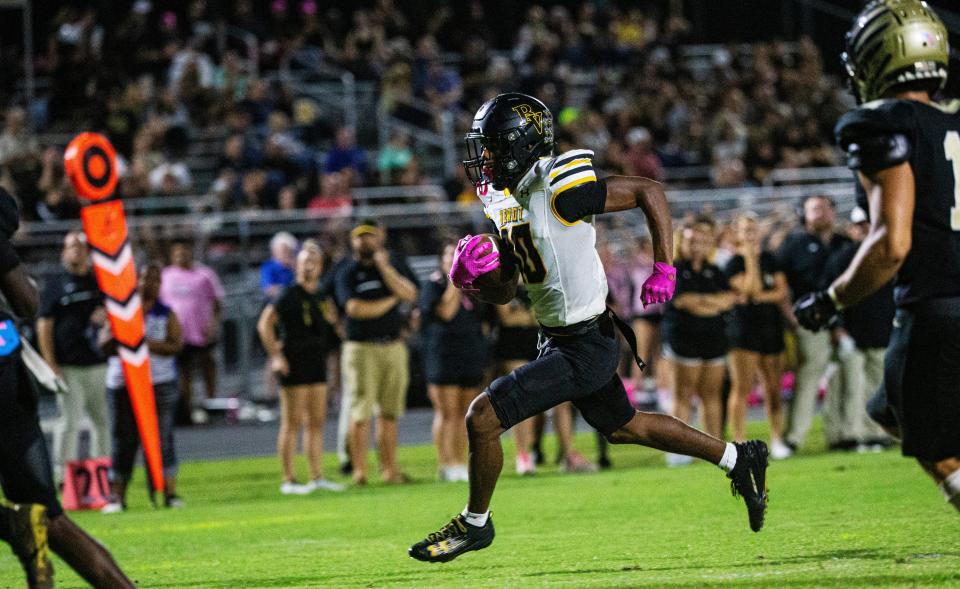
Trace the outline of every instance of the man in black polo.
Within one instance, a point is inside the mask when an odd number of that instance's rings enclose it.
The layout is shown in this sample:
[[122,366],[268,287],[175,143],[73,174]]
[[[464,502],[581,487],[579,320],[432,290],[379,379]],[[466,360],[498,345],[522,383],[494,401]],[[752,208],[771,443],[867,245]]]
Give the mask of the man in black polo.
[[[878,449],[890,442],[880,426],[869,417],[866,407],[867,400],[880,387],[884,372],[884,355],[892,333],[895,310],[893,281],[856,305],[842,309],[840,325],[833,332],[837,341],[842,387],[825,400],[830,409],[824,411],[826,436],[830,446],[840,449],[860,451]],[[824,289],[843,273],[853,260],[858,249],[869,231],[869,221],[866,211],[857,206],[852,213],[847,233],[854,240],[830,256],[826,265]]]
[[[851,241],[847,238],[835,232],[836,210],[833,202],[828,196],[812,195],[805,198],[802,204],[803,212],[803,227],[789,236],[782,245],[777,255],[779,267],[786,276],[794,302],[806,294],[820,289],[825,278],[826,263],[830,256]],[[830,335],[827,331],[813,332],[799,327],[792,316],[791,321],[796,328],[799,366],[797,370],[793,399],[790,406],[787,432],[784,440],[793,450],[802,445],[811,425],[815,411],[819,383],[830,361],[832,349]]]
[[44,359],[57,375],[61,375],[68,387],[68,392],[57,397],[61,416],[55,448],[55,475],[62,481],[65,462],[77,459],[79,423],[84,412],[88,415],[92,425],[91,456],[111,456],[111,440],[106,395],[106,360],[96,344],[96,335],[107,319],[104,307],[104,299],[92,270],[89,249],[85,235],[79,231],[70,231],[65,237],[61,260],[65,271],[49,280],[42,294],[37,326],[39,347]]
[[366,484],[366,457],[368,445],[370,417],[378,415],[377,441],[383,479],[389,483],[404,483],[404,476],[396,462],[397,434],[397,420],[404,410],[409,377],[408,352],[402,337],[405,320],[399,308],[402,303],[414,304],[417,299],[417,279],[403,259],[384,250],[384,232],[375,221],[364,221],[353,229],[350,234],[353,259],[340,266],[335,279],[335,293],[338,306],[345,311],[347,341],[343,344],[341,360],[343,384],[349,398],[350,426],[349,446],[354,480],[357,484]]

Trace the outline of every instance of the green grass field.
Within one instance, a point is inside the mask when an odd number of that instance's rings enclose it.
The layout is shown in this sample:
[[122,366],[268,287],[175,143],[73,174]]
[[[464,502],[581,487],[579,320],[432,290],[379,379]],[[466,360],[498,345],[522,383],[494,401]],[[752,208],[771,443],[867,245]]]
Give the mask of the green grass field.
[[[130,493],[131,510],[121,515],[76,514],[78,522],[102,540],[141,587],[253,588],[258,587],[707,587],[877,587],[960,586],[960,518],[914,464],[893,451],[878,455],[812,454],[773,464],[768,473],[771,500],[765,529],[759,534],[750,533],[743,503],[731,497],[726,479],[716,467],[705,464],[667,470],[660,453],[633,447],[614,447],[615,470],[595,475],[562,475],[549,467],[533,478],[518,478],[510,469],[500,484],[492,506],[498,535],[491,548],[463,556],[452,563],[429,565],[408,558],[407,546],[437,528],[465,504],[466,485],[433,483],[433,449],[420,447],[401,450],[403,465],[421,482],[401,487],[372,486],[343,493],[284,498],[278,494],[277,466],[273,458],[186,464],[179,487],[189,506],[182,511],[152,510],[146,501],[141,472]],[[22,577],[14,556],[0,557],[0,587],[22,587]],[[60,560],[56,560],[58,587],[85,586]],[[581,447],[592,453],[592,436],[580,436]],[[512,444],[508,444],[508,466],[512,466]]]

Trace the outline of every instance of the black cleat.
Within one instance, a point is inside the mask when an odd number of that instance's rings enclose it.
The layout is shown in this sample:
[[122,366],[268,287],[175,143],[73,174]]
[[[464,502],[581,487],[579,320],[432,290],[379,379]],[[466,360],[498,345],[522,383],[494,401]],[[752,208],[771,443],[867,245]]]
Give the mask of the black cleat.
[[22,565],[27,577],[29,587],[36,589],[53,588],[53,567],[49,557],[47,534],[48,517],[45,506],[36,504],[23,504],[3,503],[1,516],[8,518],[10,533],[9,543]]
[[430,534],[423,540],[415,544],[408,550],[408,554],[415,559],[426,562],[447,562],[466,552],[486,548],[492,543],[495,534],[492,519],[488,518],[487,523],[482,527],[473,526],[466,522],[466,518],[462,515],[458,515],[438,531]]
[[768,497],[765,478],[765,473],[768,466],[768,449],[765,443],[759,440],[753,440],[743,443],[736,443],[737,459],[734,469],[727,475],[731,480],[731,489],[734,496],[741,496],[745,501],[748,511],[750,527],[754,532],[758,532],[763,526]]

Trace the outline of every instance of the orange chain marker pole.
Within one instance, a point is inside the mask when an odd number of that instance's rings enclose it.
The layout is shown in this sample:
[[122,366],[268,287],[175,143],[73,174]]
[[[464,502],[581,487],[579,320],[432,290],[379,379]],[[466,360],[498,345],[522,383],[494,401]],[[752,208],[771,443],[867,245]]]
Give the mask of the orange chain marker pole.
[[116,156],[112,144],[101,134],[87,132],[76,136],[69,144],[64,155],[66,174],[82,202],[81,219],[91,252],[97,282],[106,299],[106,309],[123,368],[128,393],[136,419],[154,489],[163,492],[164,484],[157,415],[148,349],[145,338],[142,302],[137,291],[138,280],[122,202],[112,198],[117,182]]

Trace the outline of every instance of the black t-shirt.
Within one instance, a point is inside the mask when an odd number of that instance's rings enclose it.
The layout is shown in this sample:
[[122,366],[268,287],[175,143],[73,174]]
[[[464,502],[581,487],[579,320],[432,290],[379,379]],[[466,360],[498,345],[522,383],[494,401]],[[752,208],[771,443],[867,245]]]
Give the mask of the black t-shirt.
[[[891,99],[869,103],[842,115],[834,131],[842,148],[872,139],[901,135],[910,142],[909,162],[915,179],[915,208],[912,224],[912,247],[895,280],[896,303],[902,305],[928,299],[960,296],[960,209],[955,198],[960,179],[954,172],[960,153],[960,101],[929,105],[916,101]],[[863,167],[870,168],[870,162],[863,162]]]
[[[685,293],[711,294],[730,290],[727,278],[716,265],[705,261],[697,272],[690,261],[679,259],[673,262],[677,272],[675,298]],[[664,316],[667,329],[681,338],[721,334],[725,333],[727,318],[727,312],[711,317],[701,317],[676,308],[672,303],[667,306]]]
[[777,253],[776,265],[785,275],[791,290],[794,302],[805,294],[824,288],[824,271],[826,262],[830,255],[851,241],[846,237],[835,233],[829,243],[825,244],[816,236],[803,229],[788,236]]
[[[345,308],[348,299],[356,299],[368,301],[385,298],[394,295],[383,280],[379,271],[372,263],[368,265],[352,259],[340,266],[334,281],[336,301],[340,308]],[[373,341],[397,339],[404,324],[404,319],[397,304],[391,309],[379,318],[362,320],[346,317],[346,332],[348,341]],[[402,275],[417,284],[416,276],[400,256],[391,255],[391,265]]]
[[419,303],[421,314],[422,330],[426,353],[446,357],[456,357],[472,362],[482,362],[482,358],[477,356],[485,353],[486,343],[481,325],[485,314],[484,304],[463,295],[458,313],[449,321],[443,321],[436,315],[435,310],[448,284],[447,276],[437,275],[424,284],[420,292]]
[[81,276],[66,272],[49,280],[42,294],[39,316],[54,320],[54,332],[55,356],[58,364],[72,366],[88,366],[104,363],[105,359],[96,345],[97,328],[90,324],[90,318],[95,309],[103,305],[104,298],[98,286],[93,271]]
[[323,353],[331,348],[333,328],[326,320],[323,313],[323,305],[329,303],[316,293],[310,293],[297,283],[286,288],[274,304],[278,318],[278,331],[285,350],[297,350],[310,349]]
[[[844,309],[841,314],[844,329],[850,334],[859,348],[884,348],[888,345],[892,330],[896,306],[894,300],[894,286],[892,281],[856,305]],[[859,246],[851,242],[830,257],[825,270],[828,282],[831,282],[843,273],[853,259]]]
[[[780,309],[773,303],[750,303],[743,305],[736,305],[733,310],[732,319],[734,327],[759,327],[780,325],[781,319]],[[775,275],[779,271],[776,258],[772,253],[764,251],[759,254],[759,268],[761,284],[764,291],[772,291],[776,288]],[[724,270],[727,280],[746,271],[744,257],[736,254],[727,264]]]

